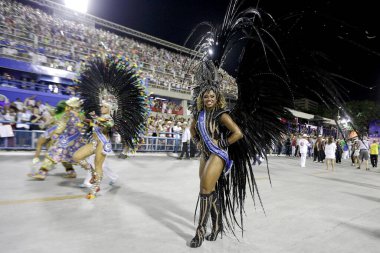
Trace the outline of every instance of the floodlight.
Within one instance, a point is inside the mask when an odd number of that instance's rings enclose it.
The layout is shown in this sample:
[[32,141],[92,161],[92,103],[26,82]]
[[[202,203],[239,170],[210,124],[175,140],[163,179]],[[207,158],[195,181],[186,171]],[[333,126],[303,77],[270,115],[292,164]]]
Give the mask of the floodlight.
[[69,8],[79,12],[86,13],[88,8],[89,0],[65,0],[65,6]]

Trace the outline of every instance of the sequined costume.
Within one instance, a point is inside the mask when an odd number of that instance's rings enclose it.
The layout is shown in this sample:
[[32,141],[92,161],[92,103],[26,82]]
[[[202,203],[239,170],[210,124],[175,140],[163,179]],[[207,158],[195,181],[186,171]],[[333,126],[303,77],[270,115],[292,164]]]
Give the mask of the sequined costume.
[[54,142],[49,149],[47,153],[49,158],[55,163],[62,162],[76,163],[72,158],[74,153],[82,146],[85,144],[85,141],[81,134],[83,126],[82,120],[79,113],[75,112],[69,112],[69,115],[65,114],[62,120],[57,124],[57,128],[54,132],[52,138]]
[[[89,193],[86,197],[90,199],[94,198],[97,192],[100,191],[100,186],[103,176],[103,164],[106,157],[108,155],[112,152],[112,146],[110,142],[110,138],[109,134],[114,124],[113,118],[108,114],[104,114],[100,116],[100,117],[92,113],[91,116],[91,120],[90,124],[91,128],[91,137],[88,143],[84,146],[74,155],[74,159],[85,169],[90,171],[92,176],[90,181],[89,181],[92,185]],[[92,155],[95,156],[93,164],[89,163],[86,158]],[[103,105],[107,103],[104,101]]]
[[38,173],[33,176],[33,178],[41,180],[45,179],[48,171],[52,169],[53,165],[62,162],[62,163],[71,164],[76,163],[73,159],[73,154],[81,147],[86,143],[82,135],[82,132],[84,127],[83,120],[83,116],[79,112],[81,103],[79,98],[73,97],[66,102],[67,106],[64,114],[57,124],[55,129],[49,134],[51,137],[51,141],[52,143],[47,151],[46,157],[43,161]]
[[[113,150],[110,141],[110,134],[111,130],[120,134],[122,140],[129,148],[133,149],[136,144],[135,140],[137,139],[140,133],[144,131],[148,108],[146,92],[141,80],[138,75],[135,64],[131,64],[126,58],[110,55],[101,57],[96,57],[90,61],[87,67],[81,74],[80,79],[79,92],[83,101],[83,109],[90,123],[91,129],[91,139],[89,143],[84,146],[74,154],[74,160],[78,162],[84,168],[91,170],[92,174],[91,182],[92,186],[87,197],[89,200],[95,198],[96,194],[100,189],[100,185],[103,175],[103,164],[108,154]],[[93,166],[86,161],[86,158],[95,153],[95,161]]]
[[[28,176],[33,176],[37,173],[36,168],[37,170],[41,167],[41,163],[39,157],[44,144],[48,150],[55,141],[52,139],[53,135],[57,129],[65,113],[66,101],[63,100],[58,103],[54,112],[54,116],[51,119],[46,125],[47,128],[43,134],[38,138],[36,147],[36,151],[32,162],[33,164],[31,173],[28,174]],[[65,167],[66,173],[64,176],[66,178],[76,178],[76,173],[71,163],[62,160],[62,165]]]
[[35,154],[34,156],[33,163],[34,165],[40,162],[39,157],[41,153],[42,147],[44,145],[46,145],[47,149],[50,147],[51,142],[51,138],[53,134],[57,127],[58,122],[59,122],[63,115],[66,106],[66,102],[63,100],[57,104],[54,113],[52,111],[51,113],[53,117],[50,118],[49,122],[46,122],[44,128],[46,128],[45,132],[41,135],[40,136],[37,141]]

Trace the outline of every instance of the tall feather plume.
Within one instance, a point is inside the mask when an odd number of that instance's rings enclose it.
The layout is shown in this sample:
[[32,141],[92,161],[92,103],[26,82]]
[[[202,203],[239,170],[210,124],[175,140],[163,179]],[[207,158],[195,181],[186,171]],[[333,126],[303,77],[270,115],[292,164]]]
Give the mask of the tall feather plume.
[[133,149],[139,134],[145,130],[146,119],[148,110],[147,95],[141,79],[138,75],[135,65],[129,62],[127,58],[109,55],[104,58],[98,57],[89,62],[87,68],[81,73],[79,89],[80,94],[83,101],[83,109],[86,114],[94,111],[98,115],[100,115],[100,103],[102,94],[107,93],[115,98],[115,109],[111,115],[115,123],[114,130],[120,134],[126,145]]
[[[246,188],[248,187],[254,202],[255,191],[262,205],[251,163],[259,156],[266,156],[266,151],[270,150],[273,143],[279,140],[286,131],[285,125],[279,119],[290,119],[291,115],[286,108],[293,107],[292,89],[289,83],[283,54],[275,39],[268,30],[277,26],[269,14],[250,6],[246,7],[244,1],[231,0],[228,7],[225,17],[221,26],[214,26],[208,22],[201,23],[198,27],[207,27],[208,31],[201,36],[195,47],[202,59],[194,59],[193,63],[196,75],[193,96],[194,102],[203,91],[220,82],[218,73],[219,69],[237,69],[237,72],[229,71],[230,75],[236,77],[236,84],[238,88],[238,98],[231,112],[231,116],[241,129],[244,134],[244,138],[230,146],[228,152],[230,157],[234,162],[234,167],[228,177],[221,176],[217,185],[219,197],[226,227],[233,232],[236,224],[243,232],[244,202],[246,198]],[[193,115],[197,117],[197,107],[192,108]],[[197,31],[193,31],[188,40],[195,35]],[[240,219],[238,219],[237,212],[239,213]]]

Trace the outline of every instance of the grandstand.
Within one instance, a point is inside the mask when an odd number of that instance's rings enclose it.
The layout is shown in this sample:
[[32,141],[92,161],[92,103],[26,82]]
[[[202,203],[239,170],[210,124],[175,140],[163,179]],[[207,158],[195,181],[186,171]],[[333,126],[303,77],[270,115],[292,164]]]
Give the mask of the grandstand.
[[[190,68],[185,68],[195,55],[193,51],[183,47],[87,14],[74,12],[62,5],[48,0],[28,0],[26,5],[12,0],[0,0],[0,93],[8,102],[28,101],[26,106],[34,106],[38,102],[40,106],[40,114],[43,119],[44,108],[55,104],[59,101],[76,95],[77,85],[75,81],[78,73],[85,65],[87,60],[94,55],[109,53],[117,54],[137,64],[148,91],[151,95],[151,115],[156,117],[157,122],[161,119],[181,121],[188,119],[189,115],[188,109],[192,91],[191,86],[194,79],[194,75]],[[222,88],[226,95],[227,100],[233,103],[237,96],[237,87],[233,78],[221,70],[222,78]],[[21,117],[22,107],[16,109],[14,119]],[[302,112],[294,111],[294,115]],[[37,120],[33,123],[43,123]],[[303,119],[309,120],[311,116]]]
[[[190,86],[194,76],[182,68],[190,57],[184,55],[185,50],[190,55],[191,51],[169,42],[165,43],[161,40],[141,33],[131,33],[129,29],[86,14],[80,14],[87,22],[72,21],[69,16],[62,17],[62,13],[68,13],[67,8],[50,1],[30,1],[39,4],[39,8],[35,8],[12,1],[1,0],[0,33],[1,56],[0,63],[2,74],[7,73],[13,78],[5,82],[3,75],[1,92],[12,100],[18,97],[22,99],[31,94],[25,90],[42,92],[49,91],[55,95],[57,101],[68,95],[66,91],[72,85],[76,75],[90,56],[107,52],[118,54],[126,57],[137,64],[140,68],[145,81],[150,92],[159,95],[180,99],[184,101],[190,99]],[[37,93],[40,100],[49,102],[47,94]],[[20,79],[25,83],[21,91],[13,89],[9,90],[10,86],[19,88]],[[58,89],[49,90],[48,85],[56,85]],[[183,107],[188,103],[182,102]],[[104,27],[109,29],[104,31]]]

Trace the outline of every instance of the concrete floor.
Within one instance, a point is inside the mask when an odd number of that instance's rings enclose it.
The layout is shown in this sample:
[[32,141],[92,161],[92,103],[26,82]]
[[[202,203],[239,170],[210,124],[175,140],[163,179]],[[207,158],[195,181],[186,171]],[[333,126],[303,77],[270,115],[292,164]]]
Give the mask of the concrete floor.
[[239,241],[230,234],[214,242],[205,241],[201,248],[192,249],[187,246],[194,234],[193,216],[198,190],[198,160],[179,160],[163,156],[138,156],[119,161],[116,157],[108,157],[112,169],[119,174],[120,178],[116,185],[111,187],[104,183],[101,196],[92,201],[84,198],[86,191],[78,187],[85,175],[84,171],[78,169],[78,179],[62,179],[63,168],[59,167],[51,172],[51,176],[42,182],[30,180],[26,175],[29,171],[31,156],[13,156],[14,153],[1,153],[0,158],[0,253],[87,252],[95,253],[146,252],[297,252],[301,253],[326,252],[380,252],[380,171],[360,171],[351,167],[348,160],[337,166],[336,172],[327,172],[324,168],[324,164],[313,163],[308,159],[306,168],[299,168],[297,159],[278,157],[270,157],[269,164],[271,170],[272,184],[271,188],[264,166],[255,167],[260,191],[266,213],[266,217],[259,205],[255,209],[252,201],[247,198],[244,237],[238,236]]

